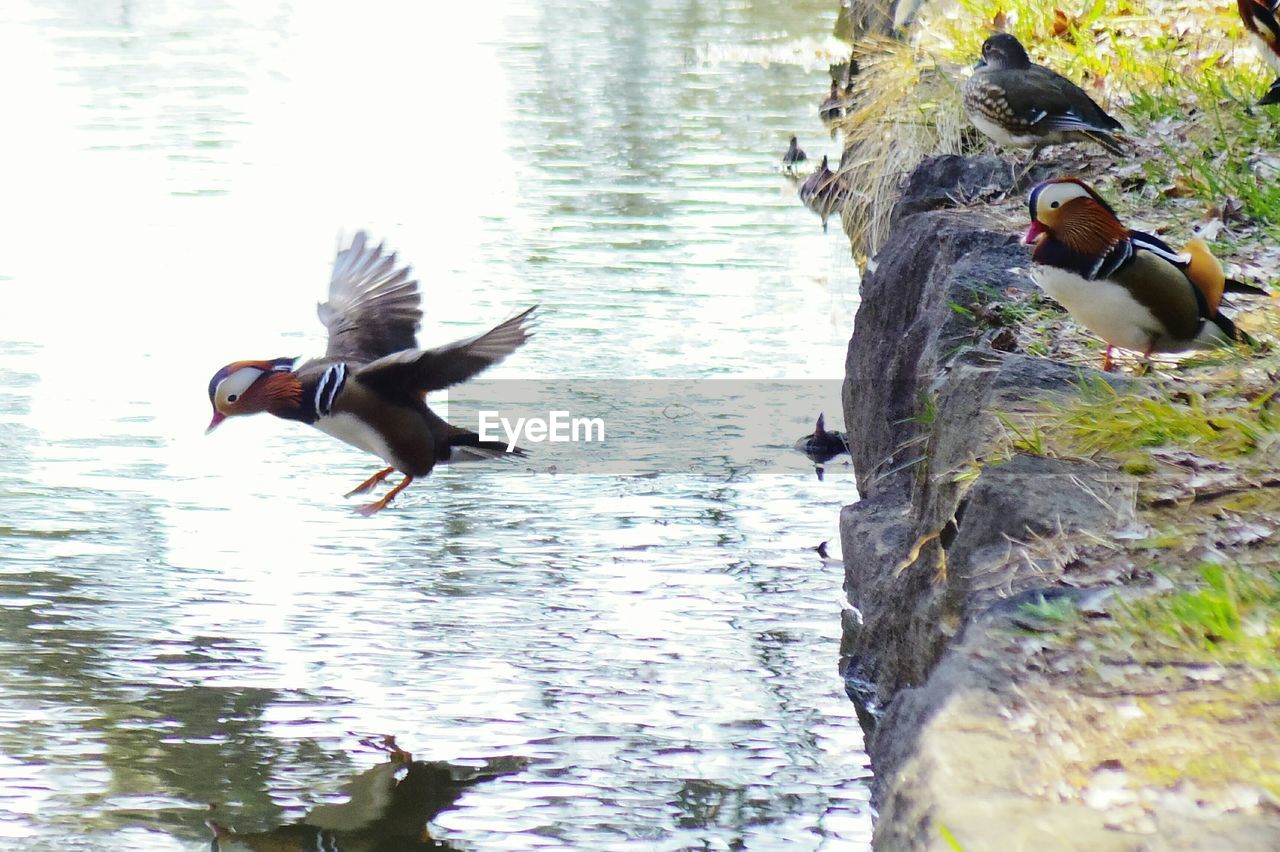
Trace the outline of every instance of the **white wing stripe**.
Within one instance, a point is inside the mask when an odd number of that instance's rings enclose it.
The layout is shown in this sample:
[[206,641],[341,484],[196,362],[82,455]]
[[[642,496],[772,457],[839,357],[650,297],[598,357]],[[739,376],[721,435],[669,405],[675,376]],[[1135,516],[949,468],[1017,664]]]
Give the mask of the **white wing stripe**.
[[347,369],[345,363],[338,363],[327,368],[318,383],[315,398],[314,405],[317,417],[326,417],[330,415],[334,401],[345,384]]

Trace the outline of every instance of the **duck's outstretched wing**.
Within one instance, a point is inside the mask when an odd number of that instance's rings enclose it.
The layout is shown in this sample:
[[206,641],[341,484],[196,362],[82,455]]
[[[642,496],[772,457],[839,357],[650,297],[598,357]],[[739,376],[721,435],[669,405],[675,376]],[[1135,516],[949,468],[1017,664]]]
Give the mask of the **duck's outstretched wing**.
[[470,379],[484,370],[500,362],[526,342],[531,335],[531,322],[536,305],[483,334],[428,350],[413,349],[388,355],[360,368],[357,375],[364,384],[390,397],[419,396],[424,393],[443,389]]
[[355,235],[349,247],[340,251],[335,260],[327,301],[318,306],[319,318],[329,331],[327,357],[358,363],[372,361],[401,351],[416,349],[416,334],[422,317],[418,282],[410,277],[411,267],[397,267],[396,254],[385,252],[382,244],[371,246],[363,230]]

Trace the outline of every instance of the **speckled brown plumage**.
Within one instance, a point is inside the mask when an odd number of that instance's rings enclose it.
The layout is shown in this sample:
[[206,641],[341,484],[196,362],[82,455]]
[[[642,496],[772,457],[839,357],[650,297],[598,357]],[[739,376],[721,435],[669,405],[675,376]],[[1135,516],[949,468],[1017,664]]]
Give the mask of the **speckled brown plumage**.
[[1111,135],[1124,127],[1099,107],[1086,93],[1068,79],[1045,67],[1032,63],[1021,44],[1011,35],[1002,33],[990,37],[983,45],[982,59],[963,89],[963,103],[969,118],[978,129],[1001,145],[1037,149],[1044,145],[1091,140],[1118,155],[1126,149]]

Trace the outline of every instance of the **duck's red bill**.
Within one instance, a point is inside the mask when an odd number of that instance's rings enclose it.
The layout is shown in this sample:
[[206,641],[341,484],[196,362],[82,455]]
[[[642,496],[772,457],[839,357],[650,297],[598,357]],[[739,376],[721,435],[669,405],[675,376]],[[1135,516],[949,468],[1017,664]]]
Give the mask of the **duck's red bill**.
[[210,423],[206,430],[206,435],[213,431],[222,421],[226,419],[226,415],[215,411]]
[[1047,228],[1037,220],[1032,222],[1026,233],[1023,242],[1028,245],[1035,244],[1041,235],[1047,233]]

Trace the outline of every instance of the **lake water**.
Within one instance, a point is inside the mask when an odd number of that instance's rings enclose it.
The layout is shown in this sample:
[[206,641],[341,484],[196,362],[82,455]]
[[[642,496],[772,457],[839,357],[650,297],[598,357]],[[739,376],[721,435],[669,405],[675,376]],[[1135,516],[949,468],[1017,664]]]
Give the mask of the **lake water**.
[[[207,805],[239,832],[271,830],[341,796],[342,783],[386,758],[362,740],[388,733],[421,760],[528,757],[526,770],[473,788],[430,826],[433,837],[470,849],[867,849],[871,827],[861,734],[837,673],[842,568],[811,549],[836,535],[838,507],[856,497],[851,477],[837,469],[822,482],[788,445],[809,430],[819,407],[837,421],[839,381],[856,302],[856,273],[838,227],[826,236],[774,168],[793,131],[816,157],[837,150],[817,123],[836,4],[558,0],[481,4],[259,2],[255,0],[13,0],[0,9],[4,183],[0,220],[0,849],[208,849]],[[338,240],[363,227],[400,251],[424,284],[424,343],[471,335],[535,302],[543,306],[538,336],[490,375],[508,381],[806,380],[813,391],[754,451],[780,469],[752,475],[717,457],[718,432],[701,419],[682,438],[707,443],[713,473],[585,474],[499,464],[441,469],[371,520],[354,515],[341,495],[375,469],[377,461],[310,429],[263,416],[230,422],[206,438],[208,376],[228,361],[322,352],[324,331],[314,317]]]

